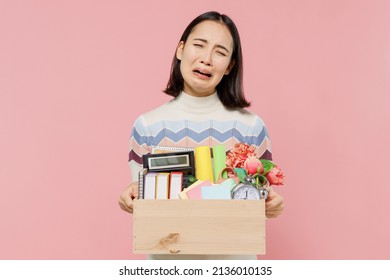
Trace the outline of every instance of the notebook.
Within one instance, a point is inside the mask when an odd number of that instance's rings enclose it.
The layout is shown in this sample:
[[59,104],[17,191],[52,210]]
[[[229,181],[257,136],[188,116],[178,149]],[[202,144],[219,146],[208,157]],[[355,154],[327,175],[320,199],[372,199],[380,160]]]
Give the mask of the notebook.
[[169,197],[169,185],[170,173],[166,172],[159,172],[161,173],[157,173],[156,180],[156,199],[168,199]]
[[138,174],[138,198],[140,199],[144,199],[144,178],[148,171],[148,169],[147,168],[143,168]]
[[153,172],[148,172],[144,177],[144,199],[155,199],[156,197],[156,179],[157,173]]
[[182,190],[183,173],[181,172],[171,172],[170,179],[169,195],[169,199],[180,199],[179,195]]

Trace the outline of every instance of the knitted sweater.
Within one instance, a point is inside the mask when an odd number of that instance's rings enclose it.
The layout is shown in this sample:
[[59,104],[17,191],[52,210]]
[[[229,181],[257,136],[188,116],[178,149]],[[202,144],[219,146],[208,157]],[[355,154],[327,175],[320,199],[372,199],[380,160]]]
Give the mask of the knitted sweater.
[[255,152],[257,157],[272,159],[271,146],[267,131],[263,121],[256,114],[244,109],[229,109],[223,106],[216,93],[206,97],[195,97],[182,92],[179,96],[153,110],[139,116],[136,120],[132,130],[132,135],[130,139],[129,163],[131,168],[133,182],[138,178],[138,173],[142,167],[142,154],[151,153],[153,147],[161,146],[194,148],[198,146],[205,146],[224,145],[228,152],[236,143],[241,142],[255,146]]

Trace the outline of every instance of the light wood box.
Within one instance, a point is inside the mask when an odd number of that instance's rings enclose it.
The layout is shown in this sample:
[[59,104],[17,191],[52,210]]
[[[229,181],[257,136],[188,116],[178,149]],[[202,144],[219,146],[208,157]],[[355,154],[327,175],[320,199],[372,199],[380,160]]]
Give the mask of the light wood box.
[[135,200],[134,204],[133,223],[133,253],[138,254],[265,254],[265,200],[139,200]]

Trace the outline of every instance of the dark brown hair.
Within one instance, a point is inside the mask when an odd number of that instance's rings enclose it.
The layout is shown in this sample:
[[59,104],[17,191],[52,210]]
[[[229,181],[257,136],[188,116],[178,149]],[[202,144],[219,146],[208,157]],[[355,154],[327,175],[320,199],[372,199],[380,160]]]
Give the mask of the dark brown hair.
[[[242,108],[249,107],[250,103],[245,98],[243,90],[243,62],[240,38],[237,28],[233,21],[227,16],[214,11],[210,11],[200,15],[191,22],[184,31],[179,41],[186,42],[190,34],[195,26],[204,21],[209,20],[221,22],[227,27],[233,39],[234,46],[231,60],[234,64],[229,74],[224,76],[220,82],[216,87],[217,93],[219,98],[224,105],[229,108]],[[167,94],[175,97],[178,96],[183,89],[184,85],[184,81],[180,69],[180,61],[176,56],[176,50],[175,52],[171,67],[170,77],[165,90],[163,91]]]

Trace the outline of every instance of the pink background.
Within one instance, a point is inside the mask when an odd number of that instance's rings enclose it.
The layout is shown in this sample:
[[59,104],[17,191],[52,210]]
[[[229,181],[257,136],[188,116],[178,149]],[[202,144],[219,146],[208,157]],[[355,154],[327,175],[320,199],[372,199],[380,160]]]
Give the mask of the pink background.
[[252,109],[260,115],[267,124],[273,145],[274,159],[286,171],[287,184],[278,190],[287,201],[283,216],[267,222],[267,252],[266,259],[390,259],[389,189],[388,168],[390,133],[389,114],[390,92],[390,0],[377,0],[225,1],[120,1],[96,0],[50,1],[0,0],[0,6],[0,249],[0,259],[143,259],[144,255],[131,255],[132,233],[131,216],[120,210],[117,203],[119,195],[131,178],[127,162],[128,140],[132,123],[139,114],[170,99],[161,92],[166,83],[175,46],[185,26],[197,15],[208,10],[217,10],[232,16],[240,31],[244,50],[245,87],[248,98],[253,101]]

